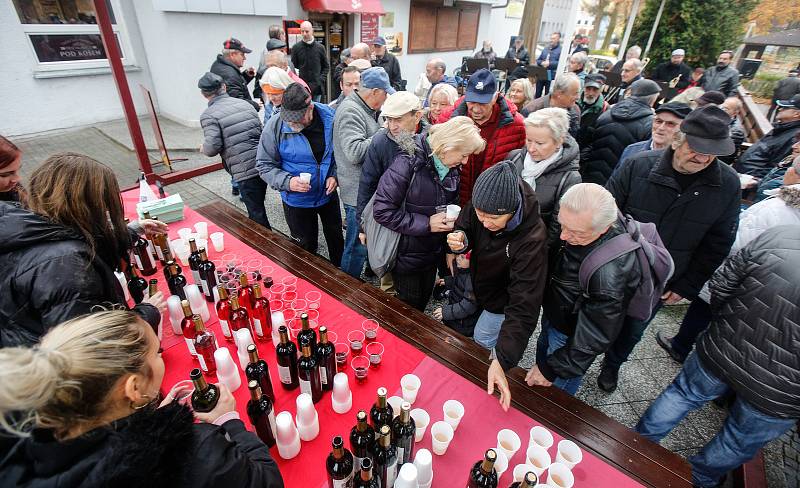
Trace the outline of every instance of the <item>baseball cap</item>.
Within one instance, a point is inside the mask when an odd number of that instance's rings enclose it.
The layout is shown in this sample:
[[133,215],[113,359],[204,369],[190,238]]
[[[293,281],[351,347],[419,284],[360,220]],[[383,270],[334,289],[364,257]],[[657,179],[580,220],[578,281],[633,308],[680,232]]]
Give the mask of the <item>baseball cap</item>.
[[385,46],[386,44],[386,42],[384,38],[380,36],[379,36],[374,39],[373,40],[371,44],[374,45],[381,46]]
[[497,90],[497,85],[493,74],[487,69],[480,69],[470,76],[467,86],[465,98],[465,102],[483,103],[487,103],[491,102]]
[[775,102],[779,107],[788,108],[792,108],[800,110],[800,93],[787,100],[779,100]]
[[594,87],[600,89],[605,84],[606,78],[603,74],[590,74],[585,77],[584,82],[584,87]]
[[395,93],[395,91],[391,86],[387,72],[381,67],[371,67],[361,72],[361,82],[360,80],[361,87],[371,89],[380,89],[385,91],[390,95]]
[[[280,112],[279,112],[281,120],[288,123],[299,123],[303,118],[308,108],[312,103],[312,97],[301,85],[294,83],[288,86],[284,93],[284,97]],[[304,97],[295,96],[294,91],[304,90]],[[292,96],[285,96],[289,91],[293,91]]]
[[244,53],[251,53],[252,51],[244,46],[242,42],[235,38],[232,37],[228,39],[223,43],[224,50],[225,49],[237,50]]
[[690,148],[697,153],[721,156],[731,155],[735,150],[735,146],[729,134],[730,116],[716,105],[707,105],[691,112],[681,123],[680,129],[685,135]]
[[685,56],[685,52],[684,50],[679,48],[672,51],[671,56]]
[[198,88],[205,91],[215,91],[219,89],[223,83],[223,79],[218,75],[210,72],[206,72],[198,81]]
[[661,90],[660,86],[654,81],[647,79],[642,78],[636,81],[631,85],[630,92],[631,96],[638,96],[642,97],[654,95],[659,94]]
[[419,98],[411,92],[405,91],[399,91],[389,96],[388,96],[382,107],[381,112],[384,117],[393,118],[400,117],[412,111],[421,110],[421,103]]
[[693,109],[689,105],[679,102],[670,102],[661,105],[654,110],[656,114],[664,112],[668,112],[673,114],[681,119],[685,119]]

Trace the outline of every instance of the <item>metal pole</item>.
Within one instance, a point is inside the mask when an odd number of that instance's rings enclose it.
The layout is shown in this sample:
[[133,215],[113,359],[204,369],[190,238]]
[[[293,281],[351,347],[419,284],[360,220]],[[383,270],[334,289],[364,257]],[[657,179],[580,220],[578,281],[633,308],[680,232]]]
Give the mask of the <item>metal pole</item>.
[[152,169],[133,101],[121,60],[121,57],[105,0],[93,0],[98,25],[105,50],[118,92],[134,147],[141,169],[145,173],[148,183],[153,183],[156,178]]
[[646,59],[650,49],[656,32],[659,25],[662,14],[665,4],[665,0],[661,0],[660,6],[657,13],[649,38],[642,56],[642,59]]
[[[628,20],[622,41],[620,45],[618,53],[618,57],[620,60],[624,60],[625,52],[629,39],[631,31],[637,15],[640,3],[640,0],[634,0],[630,14]],[[613,28],[613,26],[609,26],[609,28]]]

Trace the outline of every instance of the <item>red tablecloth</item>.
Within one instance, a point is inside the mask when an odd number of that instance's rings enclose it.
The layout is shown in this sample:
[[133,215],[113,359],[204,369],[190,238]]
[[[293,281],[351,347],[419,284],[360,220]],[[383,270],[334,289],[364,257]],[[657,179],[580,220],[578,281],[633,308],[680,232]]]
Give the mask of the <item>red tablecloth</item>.
[[[345,414],[333,413],[329,391],[316,406],[320,421],[320,435],[311,442],[303,442],[300,454],[292,460],[281,460],[275,447],[270,452],[278,463],[287,487],[326,487],[325,459],[330,450],[332,436],[341,435],[347,439],[358,409],[368,410],[375,400],[377,387],[385,386],[392,395],[401,396],[399,382],[402,375],[412,372],[421,378],[422,385],[413,408],[423,408],[430,414],[431,424],[443,418],[442,404],[449,399],[455,399],[464,404],[466,413],[445,456],[434,456],[434,488],[451,488],[467,478],[470,467],[483,456],[485,449],[496,446],[496,433],[503,428],[513,429],[521,438],[523,447],[509,462],[509,467],[498,486],[508,486],[512,481],[513,466],[524,462],[529,429],[539,423],[514,409],[504,413],[496,399],[483,390],[388,332],[380,329],[377,340],[384,344],[386,350],[380,368],[370,370],[367,381],[362,386],[355,382],[351,368],[347,368],[353,399],[353,408]],[[572,470],[576,480],[575,487],[637,487],[641,485],[590,453],[584,452],[583,461]],[[188,378],[189,371],[199,364],[190,357],[182,337],[174,335],[165,313],[162,344],[166,366],[163,390],[167,391],[173,384]],[[338,334],[339,342],[346,342],[347,331],[360,330],[364,317],[343,305],[338,300],[322,292],[319,323]],[[279,385],[274,347],[269,340],[257,343],[260,355],[269,365],[276,398],[275,413],[288,410],[294,417],[299,389],[287,392]],[[291,273],[226,233],[224,252],[218,253],[209,249],[209,259],[216,260],[225,254],[234,253],[240,260],[261,259],[264,265],[273,267],[271,275],[276,282]],[[205,220],[202,216],[186,207],[184,221],[170,224],[169,239],[178,239],[177,230]],[[251,429],[245,409],[249,395],[242,371],[242,386],[234,393],[241,418]],[[217,336],[221,347],[228,347],[235,361],[237,357],[235,346],[224,340],[213,307],[210,303],[211,320],[207,323]],[[122,193],[127,216],[134,219],[138,190]],[[300,297],[315,287],[298,278],[297,290]],[[431,449],[431,436],[429,427],[424,438],[416,447]],[[151,277],[159,278],[160,290],[169,293],[160,267],[159,272]],[[208,234],[222,230],[212,222],[208,222]],[[556,441],[549,452],[555,459],[556,443],[562,438],[554,433]],[[187,280],[191,283],[191,274],[185,269]]]

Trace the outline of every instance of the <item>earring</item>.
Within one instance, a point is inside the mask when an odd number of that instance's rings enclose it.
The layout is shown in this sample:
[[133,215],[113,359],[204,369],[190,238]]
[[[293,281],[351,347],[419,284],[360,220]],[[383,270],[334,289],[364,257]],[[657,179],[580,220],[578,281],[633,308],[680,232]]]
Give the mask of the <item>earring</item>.
[[140,410],[145,408],[153,403],[154,399],[150,399],[151,397],[146,394],[141,395],[145,398],[149,399],[147,402],[143,404],[138,406],[134,404],[131,400],[130,405],[131,409],[136,410]]

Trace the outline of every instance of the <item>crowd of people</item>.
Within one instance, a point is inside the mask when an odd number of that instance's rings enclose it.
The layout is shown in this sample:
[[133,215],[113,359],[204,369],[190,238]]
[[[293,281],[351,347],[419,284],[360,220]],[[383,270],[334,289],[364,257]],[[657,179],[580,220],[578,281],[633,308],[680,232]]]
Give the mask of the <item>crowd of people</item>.
[[[311,253],[317,252],[321,223],[330,262],[357,279],[375,272],[382,290],[425,312],[437,290],[444,297],[431,315],[488,350],[488,392],[498,391],[504,409],[512,402],[505,372],[517,366],[542,316],[535,363],[526,376],[528,385],[553,386],[574,396],[591,364],[603,355],[598,387],[608,393],[618,388],[620,371],[661,306],[691,302],[676,337],[657,332],[658,343],[685,367],[646,412],[635,429],[655,441],[665,436],[690,411],[726,393],[735,394],[722,431],[691,460],[695,485],[709,488],[800,419],[800,357],[795,353],[800,321],[800,190],[800,94],[777,100],[773,130],[744,151],[737,75],[730,50],[699,75],[685,64],[681,48],[647,76],[635,45],[616,66],[623,84],[609,91],[603,74],[588,72],[586,42],[576,42],[567,67],[558,67],[562,40],[557,32],[534,62],[548,73],[547,81],[515,75],[532,60],[519,36],[505,56],[518,62],[504,91],[492,70],[480,69],[463,81],[450,76],[442,58],[431,58],[413,90],[406,92],[399,65],[381,37],[349,47],[331,73],[335,90],[324,104],[330,66],[309,22],[301,23],[302,39],[289,50],[281,27],[272,26],[257,68],[244,68],[248,47],[231,37],[197,86],[209,103],[201,116],[204,155],[219,155],[252,221],[271,229],[264,201],[269,188],[278,192],[292,240]],[[105,165],[81,154],[57,153],[38,166],[24,186],[20,181],[21,151],[10,141],[0,136],[0,267],[7,271],[0,278],[0,377],[0,426],[24,437],[0,463],[2,477],[22,483],[34,479],[92,480],[100,484],[147,477],[176,464],[185,468],[168,474],[187,481],[233,472],[249,485],[282,486],[276,466],[256,437],[245,430],[226,391],[214,412],[194,415],[168,397],[155,409],[164,366],[154,331],[165,301],[159,293],[129,311],[114,273],[129,266],[129,250],[138,235],[164,231],[164,224],[150,220],[125,223],[115,174]],[[113,446],[132,442],[131,457],[121,461]],[[179,439],[194,438],[191,451],[169,449]],[[497,61],[490,42],[474,56]],[[176,457],[158,457],[144,449],[152,444]],[[669,101],[657,81],[677,90]]]

